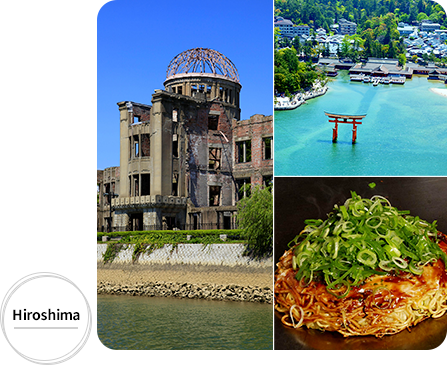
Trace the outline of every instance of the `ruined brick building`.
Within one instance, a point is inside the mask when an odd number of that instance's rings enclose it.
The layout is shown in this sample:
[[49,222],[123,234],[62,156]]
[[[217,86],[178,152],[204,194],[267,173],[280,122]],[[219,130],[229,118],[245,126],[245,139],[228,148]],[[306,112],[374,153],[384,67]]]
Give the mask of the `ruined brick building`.
[[244,195],[240,188],[247,184],[264,184],[273,178],[273,129],[272,116],[254,115],[249,120],[240,120],[240,108],[239,103],[241,86],[237,69],[231,61],[220,53],[210,49],[196,48],[180,53],[169,64],[163,90],[156,90],[152,96],[152,106],[130,101],[118,102],[120,117],[120,166],[98,171],[98,230],[113,230],[188,229],[235,228],[236,203]]

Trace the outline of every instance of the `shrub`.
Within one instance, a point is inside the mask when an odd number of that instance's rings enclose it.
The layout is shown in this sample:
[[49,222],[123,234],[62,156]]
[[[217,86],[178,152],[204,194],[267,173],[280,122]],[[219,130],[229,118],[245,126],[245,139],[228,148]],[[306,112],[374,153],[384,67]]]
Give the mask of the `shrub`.
[[238,225],[242,230],[243,237],[248,241],[247,253],[256,257],[268,257],[272,255],[273,251],[273,201],[272,186],[265,187],[257,185],[251,188],[251,193],[238,202],[238,212],[237,219]]

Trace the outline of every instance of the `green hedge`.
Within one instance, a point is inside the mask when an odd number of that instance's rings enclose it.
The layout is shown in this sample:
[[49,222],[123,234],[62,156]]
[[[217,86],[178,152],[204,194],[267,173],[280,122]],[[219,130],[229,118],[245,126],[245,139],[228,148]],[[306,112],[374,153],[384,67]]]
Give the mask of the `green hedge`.
[[[222,243],[219,236],[224,234],[227,235],[227,241],[236,241],[238,242],[245,241],[242,236],[242,230],[238,229],[233,230],[189,230],[175,231],[167,230],[145,231],[134,231],[112,232],[107,233],[103,232],[97,232],[97,240],[102,241],[102,236],[107,236],[111,238],[118,238],[125,239],[129,237],[147,236],[153,239],[161,240],[167,243],[202,243],[201,239],[215,239],[217,243]],[[188,235],[191,236],[190,240],[186,240]]]
[[[201,244],[205,246],[217,243],[224,243],[219,236],[223,234],[227,235],[226,243],[236,242],[241,243],[246,243],[242,236],[242,230],[203,230],[181,231],[132,231],[122,232],[98,233],[98,240],[102,240],[103,235],[112,238],[121,238],[118,240],[108,241],[106,250],[103,256],[104,263],[108,263],[112,262],[121,250],[126,249],[133,244],[133,251],[132,258],[135,263],[140,255],[145,253],[149,254],[156,249],[161,248],[168,244],[172,245],[173,250],[181,243],[194,243]],[[187,236],[191,236],[188,241]]]

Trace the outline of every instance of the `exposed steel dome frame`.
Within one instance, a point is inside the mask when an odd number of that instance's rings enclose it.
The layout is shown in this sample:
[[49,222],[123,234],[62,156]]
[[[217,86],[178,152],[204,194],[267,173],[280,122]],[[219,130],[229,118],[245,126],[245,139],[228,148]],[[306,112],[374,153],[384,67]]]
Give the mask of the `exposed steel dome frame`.
[[232,61],[222,54],[214,50],[206,48],[193,48],[195,49],[190,49],[179,54],[172,59],[168,66],[166,75],[168,79],[181,74],[191,74],[195,73],[220,75],[230,79],[235,82],[239,83],[239,76],[236,68]]

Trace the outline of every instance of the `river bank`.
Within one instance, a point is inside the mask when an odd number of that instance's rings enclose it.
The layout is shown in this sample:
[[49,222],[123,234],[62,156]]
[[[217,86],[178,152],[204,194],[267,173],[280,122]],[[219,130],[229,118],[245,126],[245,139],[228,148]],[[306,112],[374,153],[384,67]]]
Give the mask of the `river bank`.
[[243,272],[232,272],[210,268],[184,268],[178,267],[177,269],[159,268],[150,270],[146,269],[97,269],[97,294],[103,294],[160,297],[171,297],[197,299],[242,301],[266,303],[272,303],[272,274],[256,272],[251,273]]
[[217,245],[209,250],[202,250],[200,245],[182,245],[177,252],[171,252],[169,248],[140,257],[138,263],[133,263],[129,254],[130,250],[120,253],[119,257],[111,264],[104,264],[101,259],[101,253],[105,250],[105,245],[98,245],[97,280],[97,294],[103,294],[186,298],[197,299],[241,301],[267,303],[273,303],[273,270],[272,259],[257,261],[243,257],[241,245],[228,244],[226,245]]

